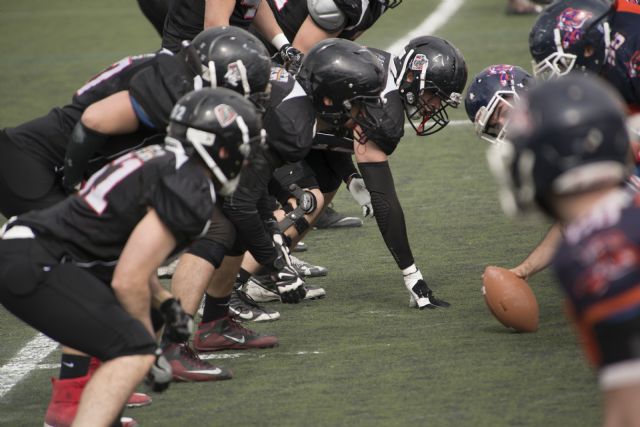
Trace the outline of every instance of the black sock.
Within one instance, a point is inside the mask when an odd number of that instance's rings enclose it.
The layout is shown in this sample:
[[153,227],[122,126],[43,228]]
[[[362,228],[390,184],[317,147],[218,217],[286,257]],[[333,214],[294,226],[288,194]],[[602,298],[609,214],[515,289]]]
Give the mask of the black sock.
[[205,302],[203,314],[201,322],[206,323],[216,320],[220,319],[228,315],[230,295],[220,298],[211,297],[211,296],[205,293]]
[[91,357],[89,356],[85,356],[66,354],[63,353],[61,359],[61,363],[59,379],[67,379],[83,377],[88,374]]
[[244,285],[249,279],[251,275],[250,273],[242,268],[240,268],[240,270],[237,276],[236,283],[240,286]]

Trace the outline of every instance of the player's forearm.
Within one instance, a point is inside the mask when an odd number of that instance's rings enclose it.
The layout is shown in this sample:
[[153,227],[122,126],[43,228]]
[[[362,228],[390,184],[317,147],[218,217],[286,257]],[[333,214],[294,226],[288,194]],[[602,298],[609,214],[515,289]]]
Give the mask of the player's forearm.
[[557,222],[549,230],[542,241],[536,247],[519,265],[512,270],[519,276],[525,278],[529,277],[546,268],[550,263],[562,238],[561,227]]
[[323,40],[329,38],[335,37],[342,31],[327,32],[314,23],[313,19],[309,15],[299,29],[293,41],[293,47],[299,50],[303,53],[307,53],[314,45]]
[[387,161],[382,162],[358,163],[359,168],[368,190],[369,190],[377,224],[386,245],[397,263],[399,268],[404,270],[414,264],[414,259],[409,244],[403,211],[397,196],[392,175]]
[[[289,43],[289,42],[277,22],[269,5],[263,0],[259,6],[253,21],[255,27],[267,40],[272,41],[272,43],[276,49],[280,49],[283,44]],[[277,35],[281,34],[283,35],[278,39],[283,41],[282,36],[287,43],[274,43],[273,40]]]
[[220,26],[228,26],[230,17],[235,7],[235,0],[206,0],[205,6],[204,29]]
[[154,333],[150,318],[151,298],[151,292],[148,279],[140,277],[134,277],[126,278],[114,276],[112,283],[112,287],[118,300],[127,313],[142,323],[152,336]]

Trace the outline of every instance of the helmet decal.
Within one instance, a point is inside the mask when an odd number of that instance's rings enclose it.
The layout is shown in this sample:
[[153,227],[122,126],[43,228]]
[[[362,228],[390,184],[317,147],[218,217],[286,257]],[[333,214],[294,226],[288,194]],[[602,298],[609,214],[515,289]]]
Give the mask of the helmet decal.
[[489,75],[498,75],[499,77],[500,85],[504,87],[511,86],[512,82],[514,79],[513,70],[514,72],[514,67],[511,65],[500,64],[502,65],[498,65],[492,66],[488,69]]
[[593,17],[593,13],[585,10],[571,8],[567,8],[557,18],[557,27],[562,33],[562,45],[565,50],[580,40],[585,32],[584,25],[586,21]]
[[214,113],[217,119],[221,126],[221,127],[225,128],[234,123],[238,115],[233,108],[226,104],[220,104],[214,108]]
[[428,68],[429,61],[426,55],[422,54],[416,54],[411,62],[410,67],[411,70],[417,71],[421,71],[425,68]]
[[628,72],[628,76],[631,78],[635,78],[640,76],[640,50],[634,52],[629,61],[630,62],[625,62]]

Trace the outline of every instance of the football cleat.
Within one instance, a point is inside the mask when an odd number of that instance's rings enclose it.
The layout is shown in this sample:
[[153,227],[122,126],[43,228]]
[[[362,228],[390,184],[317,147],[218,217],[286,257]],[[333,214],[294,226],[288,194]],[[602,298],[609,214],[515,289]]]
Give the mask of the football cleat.
[[295,245],[291,251],[292,252],[304,252],[308,250],[308,244],[307,246],[304,242],[300,241]]
[[157,272],[158,278],[162,279],[166,279],[171,278],[174,274],[176,270],[179,260],[179,258],[176,258],[176,259],[168,264],[158,267]]
[[243,291],[238,289],[234,289],[229,304],[229,314],[238,321],[252,321],[256,322],[273,321],[277,320],[280,316],[279,312],[259,305],[248,295]]
[[326,276],[328,271],[326,267],[314,265],[300,259],[292,255],[289,255],[292,267],[297,271],[299,275],[306,278],[311,277],[317,277]]
[[231,379],[233,375],[232,371],[226,368],[214,365],[206,361],[201,360],[195,352],[185,343],[171,343],[163,349],[163,354],[171,366],[174,381],[215,381]]
[[440,308],[449,308],[451,304],[446,301],[437,298],[433,293],[424,280],[418,280],[412,287],[408,289],[410,293],[410,297],[409,306],[413,308],[417,308],[421,310],[425,308],[431,309]]
[[129,408],[134,408],[146,406],[150,405],[152,403],[152,399],[148,394],[137,392],[133,392],[125,405]]
[[278,345],[278,338],[273,335],[260,334],[243,327],[232,318],[227,316],[207,323],[200,323],[193,342],[195,349],[199,351],[212,351],[240,349],[269,348],[274,347]]
[[[278,293],[274,288],[274,282],[267,276],[252,276],[249,280],[243,287],[244,292],[256,302],[261,303],[277,301],[280,301],[280,297]],[[306,290],[305,300],[315,300],[324,298],[327,294],[323,288],[306,284],[304,286]]]
[[363,225],[362,219],[358,217],[352,217],[344,215],[334,210],[331,206],[327,206],[324,212],[319,216],[313,226],[318,229],[336,228],[359,227]]

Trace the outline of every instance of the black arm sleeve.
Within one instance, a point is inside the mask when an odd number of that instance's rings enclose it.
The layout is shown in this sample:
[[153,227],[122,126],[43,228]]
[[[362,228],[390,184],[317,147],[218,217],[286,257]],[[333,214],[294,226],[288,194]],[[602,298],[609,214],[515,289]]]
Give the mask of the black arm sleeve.
[[88,129],[80,120],[75,126],[70,136],[65,156],[64,165],[64,178],[65,186],[72,187],[81,182],[83,178],[88,165],[89,161],[93,156],[102,146],[108,137],[107,135]]
[[393,179],[388,161],[372,163],[359,163],[358,165],[368,190],[369,190],[377,224],[385,242],[400,269],[407,268],[415,262],[409,245],[403,211],[396,193]]
[[223,211],[235,226],[239,236],[259,264],[266,265],[272,263],[277,256],[271,237],[264,227],[262,216],[258,208],[259,201],[267,195],[268,184],[273,174],[273,170],[282,164],[279,158],[267,147],[260,147],[252,151],[247,166],[243,169],[238,186],[234,192],[226,198],[223,207]]

